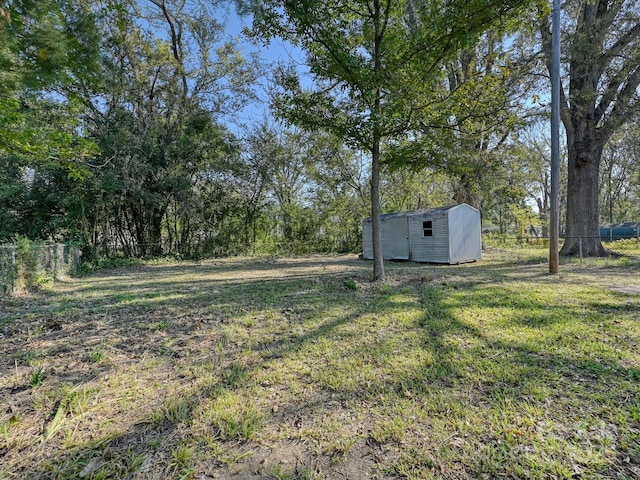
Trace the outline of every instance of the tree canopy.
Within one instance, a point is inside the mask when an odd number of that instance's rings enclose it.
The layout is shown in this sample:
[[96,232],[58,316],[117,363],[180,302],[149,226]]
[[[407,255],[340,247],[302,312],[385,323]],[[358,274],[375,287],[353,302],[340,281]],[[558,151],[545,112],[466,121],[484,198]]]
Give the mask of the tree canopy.
[[[371,156],[371,209],[374,257],[374,279],[384,279],[379,220],[380,212],[380,170],[382,161],[402,163],[415,154],[416,130],[427,124],[440,99],[434,93],[443,74],[444,63],[466,46],[473,45],[484,30],[495,20],[511,14],[526,1],[428,2],[409,2],[401,0],[362,0],[330,2],[282,1],[261,2],[256,8],[254,27],[258,35],[268,40],[276,35],[285,38],[302,47],[307,54],[307,64],[317,87],[306,90],[301,87],[295,70],[281,70],[278,83],[282,88],[275,98],[275,108],[286,120],[309,129],[326,129],[354,148],[368,152]],[[409,144],[403,141],[409,137],[414,141]]]
[[[6,241],[22,234],[35,239],[79,241],[97,255],[212,255],[276,251],[290,253],[313,249],[360,252],[362,218],[374,218],[374,279],[385,278],[377,220],[384,211],[418,209],[464,201],[481,209],[488,229],[519,236],[546,232],[549,176],[545,116],[549,43],[548,5],[544,2],[479,0],[467,1],[390,0],[186,2],[178,0],[74,0],[52,1],[12,0],[0,7],[0,165],[0,237]],[[572,0],[563,3],[563,118],[566,134],[566,182],[561,205],[567,216],[564,254],[603,254],[598,223],[633,220],[639,217],[636,157],[639,73],[637,0],[587,2]],[[273,68],[246,54],[240,41],[227,35],[223,21],[234,3],[252,15],[251,40],[265,48],[276,42],[287,42],[303,52],[305,66],[282,63]],[[259,104],[268,96],[270,111]]]

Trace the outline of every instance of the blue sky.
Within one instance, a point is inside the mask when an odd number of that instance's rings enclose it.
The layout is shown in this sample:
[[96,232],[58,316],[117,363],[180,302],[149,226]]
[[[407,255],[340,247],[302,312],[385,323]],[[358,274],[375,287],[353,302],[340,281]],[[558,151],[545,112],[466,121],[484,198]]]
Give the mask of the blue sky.
[[[280,39],[275,39],[271,41],[268,47],[253,44],[241,34],[244,27],[251,28],[252,21],[250,17],[240,17],[231,9],[226,12],[225,24],[227,38],[236,38],[243,51],[246,55],[257,55],[261,62],[267,65],[279,63],[296,63],[300,72],[304,72],[304,53],[298,48]],[[268,79],[264,77],[256,88],[258,96],[263,100],[253,103],[237,115],[240,123],[250,123],[261,120],[268,114],[267,97],[267,85]]]

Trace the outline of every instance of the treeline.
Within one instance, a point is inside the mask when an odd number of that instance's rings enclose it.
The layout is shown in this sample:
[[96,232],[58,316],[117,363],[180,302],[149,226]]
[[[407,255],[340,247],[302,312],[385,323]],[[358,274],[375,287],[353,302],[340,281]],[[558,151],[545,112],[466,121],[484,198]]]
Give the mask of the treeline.
[[[355,112],[344,127],[356,133],[350,137],[322,128],[323,108],[329,110],[338,104],[312,104],[317,128],[294,127],[294,120],[304,115],[290,111],[302,94],[289,66],[266,66],[243,52],[236,40],[226,37],[223,21],[227,2],[200,2],[88,0],[13,0],[0,9],[0,62],[3,66],[0,90],[0,244],[19,237],[56,242],[81,242],[87,254],[128,257],[170,255],[196,257],[257,252],[300,253],[314,251],[358,252],[361,248],[361,221],[371,214],[371,153],[358,144],[358,136],[368,134],[371,127]],[[546,228],[549,199],[548,147],[545,112],[539,103],[546,84],[538,82],[545,67],[541,37],[514,20],[495,27],[434,67],[428,82],[420,76],[428,109],[396,97],[381,106],[390,110],[384,124],[371,124],[390,132],[380,144],[383,154],[379,198],[382,211],[421,209],[464,201],[481,209],[484,225],[523,234],[532,225]],[[622,122],[603,145],[598,181],[601,221],[640,220],[639,166],[640,134],[634,124]],[[252,112],[266,94],[273,109],[267,114],[241,124],[237,112]],[[318,74],[314,78],[319,91],[335,86]],[[346,110],[353,98],[336,93]],[[400,15],[409,15],[402,5],[391,2]],[[266,93],[259,88],[266,83],[272,85]],[[420,26],[407,20],[408,29]]]

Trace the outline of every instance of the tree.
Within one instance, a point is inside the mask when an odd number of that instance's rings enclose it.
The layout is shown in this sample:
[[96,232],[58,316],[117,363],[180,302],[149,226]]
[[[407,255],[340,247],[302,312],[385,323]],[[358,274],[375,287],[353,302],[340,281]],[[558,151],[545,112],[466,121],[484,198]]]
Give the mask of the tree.
[[283,89],[275,102],[279,112],[284,118],[305,128],[328,130],[355,148],[368,152],[371,158],[371,206],[374,259],[374,280],[384,280],[384,268],[380,235],[380,172],[386,145],[402,141],[415,126],[412,122],[428,107],[431,100],[429,93],[438,77],[441,64],[460,49],[472,43],[494,19],[509,14],[525,1],[489,1],[415,2],[399,0],[346,0],[330,2],[271,0],[261,5],[256,12],[255,31],[266,40],[278,35],[300,45],[306,52],[309,69],[316,83],[316,89],[305,90],[301,88],[295,71],[289,70],[279,77]]
[[[0,7],[0,155],[13,155],[34,167],[42,162],[64,166],[72,176],[79,177],[86,173],[84,161],[95,153],[95,146],[88,143],[78,131],[73,130],[78,126],[76,105],[64,98],[53,101],[50,95],[46,99],[42,93],[54,91],[60,86],[75,81],[91,83],[98,57],[100,41],[95,28],[97,19],[86,3],[79,0],[11,0]],[[48,108],[52,108],[60,115],[66,115],[71,125],[61,120],[58,129],[46,119]],[[36,113],[44,114],[41,119],[36,118]]]
[[513,148],[512,137],[524,123],[521,106],[523,94],[522,82],[527,66],[525,62],[517,63],[509,52],[506,39],[515,26],[508,23],[483,35],[476,46],[464,50],[454,59],[445,65],[446,79],[444,90],[450,106],[444,110],[449,116],[442,134],[436,137],[446,148],[444,155],[447,169],[453,176],[454,200],[458,203],[467,203],[481,210],[483,198],[491,197],[496,184],[506,171],[512,168],[505,155]]
[[[100,242],[115,240],[125,248],[128,254],[161,255],[165,245],[178,246],[191,236],[193,224],[182,216],[192,211],[191,203],[196,201],[194,187],[205,183],[202,178],[213,178],[221,156],[232,154],[228,132],[216,120],[222,115],[242,107],[254,77],[253,66],[240,55],[233,44],[221,41],[223,28],[203,5],[167,0],[152,0],[147,3],[125,1],[106,4],[102,31],[106,39],[101,68],[107,73],[102,90],[87,89],[81,84],[72,84],[66,93],[81,99],[84,105],[87,128],[103,152],[94,173],[99,179],[94,192],[103,197],[108,208],[88,223],[97,226],[102,233]],[[86,231],[97,241],[95,227]]]
[[[561,94],[561,117],[566,133],[568,153],[568,179],[565,241],[560,253],[566,255],[602,256],[607,254],[601,243],[599,228],[599,174],[603,150],[607,142],[618,129],[632,118],[640,109],[638,90],[640,83],[640,3],[636,0],[568,0],[564,5],[564,62],[565,81]],[[543,50],[549,72],[551,71],[551,35],[548,16],[540,24]]]
[[612,223],[630,221],[636,219],[640,211],[638,207],[637,184],[639,169],[638,161],[639,147],[638,143],[639,135],[639,128],[635,124],[623,127],[610,138],[603,150],[599,189],[600,193],[600,204],[604,207],[601,212],[601,222],[606,223]]
[[384,168],[381,177],[382,192],[381,197],[381,206],[386,212],[419,210],[431,207],[436,207],[449,204],[453,195],[451,187],[451,178],[433,168],[412,169],[406,168]]
[[320,224],[319,241],[321,248],[331,251],[350,252],[359,252],[362,246],[361,221],[371,210],[369,203],[370,195],[369,160],[363,152],[350,149],[339,139],[329,134],[318,132],[306,135],[312,141],[307,151],[312,160],[309,166],[309,198]]
[[4,97],[26,89],[35,90],[50,88],[59,82],[66,82],[88,72],[95,65],[99,43],[95,27],[96,18],[84,2],[77,0],[10,0],[0,7],[0,46],[0,94]]

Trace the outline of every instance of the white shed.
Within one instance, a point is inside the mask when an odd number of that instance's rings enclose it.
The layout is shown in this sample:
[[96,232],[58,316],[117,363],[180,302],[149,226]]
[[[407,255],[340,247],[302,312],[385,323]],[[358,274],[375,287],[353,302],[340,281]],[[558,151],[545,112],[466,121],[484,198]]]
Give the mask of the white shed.
[[[466,204],[461,204],[421,211],[398,213],[381,214],[381,235],[383,258],[389,260],[409,260],[419,262],[454,264],[470,262],[480,259],[482,247],[480,211]],[[372,233],[371,217],[363,220],[363,259],[373,259]]]

